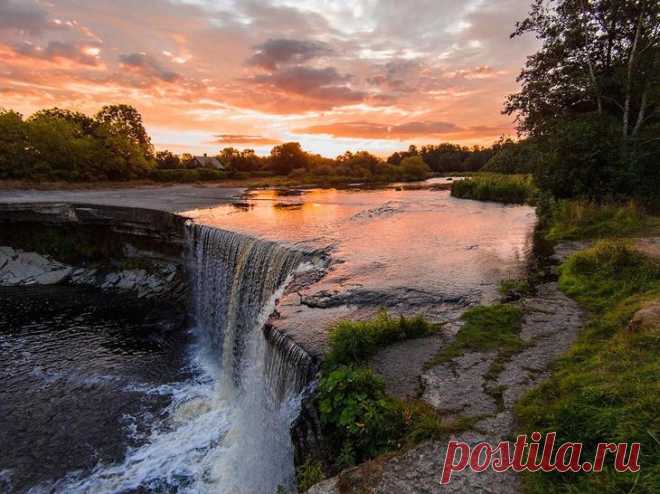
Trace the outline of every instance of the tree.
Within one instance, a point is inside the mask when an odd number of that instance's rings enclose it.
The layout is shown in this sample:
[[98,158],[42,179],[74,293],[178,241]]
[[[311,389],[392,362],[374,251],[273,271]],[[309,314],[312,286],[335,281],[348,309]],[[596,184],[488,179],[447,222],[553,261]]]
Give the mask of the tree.
[[153,157],[154,151],[151,141],[143,125],[142,118],[140,114],[135,107],[129,105],[122,104],[118,105],[106,105],[98,112],[95,118],[98,122],[107,126],[111,132],[124,135],[136,144],[142,149],[145,158],[149,159]]
[[299,143],[295,142],[289,142],[273,147],[270,156],[270,167],[278,174],[286,175],[295,169],[309,169],[309,162],[307,154],[302,149]]
[[35,112],[31,117],[31,119],[48,118],[66,121],[75,126],[79,131],[79,135],[92,135],[98,127],[99,123],[94,119],[83,113],[66,109],[62,109],[54,106],[53,108],[45,109]]
[[639,137],[644,127],[658,121],[658,106],[660,102],[660,68],[657,61],[660,42],[660,4],[655,0],[560,0],[556,1],[534,0],[528,17],[517,25],[512,37],[533,32],[543,43],[542,48],[529,58],[518,79],[522,86],[521,91],[510,96],[505,105],[505,113],[519,115],[519,131],[541,136],[558,119],[592,112],[613,117],[619,121],[621,136],[625,139]]
[[11,110],[5,110],[0,107],[0,179],[15,178],[23,178],[22,174],[26,166],[25,160],[28,143],[26,127],[21,114]]
[[410,156],[402,160],[400,166],[403,174],[402,178],[412,180],[421,180],[426,178],[431,172],[430,168],[419,155]]
[[155,157],[157,168],[162,169],[176,169],[181,168],[181,161],[178,156],[174,154],[167,150],[163,150],[156,153]]
[[485,165],[483,170],[486,171],[509,174],[520,173],[530,173],[534,171],[539,159],[538,152],[532,138],[515,142],[511,139],[502,137],[497,143],[493,145],[494,154]]

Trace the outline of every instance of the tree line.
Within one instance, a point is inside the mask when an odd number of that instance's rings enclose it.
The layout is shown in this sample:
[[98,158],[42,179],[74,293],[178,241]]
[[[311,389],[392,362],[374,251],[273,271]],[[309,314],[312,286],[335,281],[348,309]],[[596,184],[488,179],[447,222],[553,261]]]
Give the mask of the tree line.
[[[26,119],[16,111],[0,109],[0,179],[39,181],[116,181],[148,178],[170,181],[200,180],[229,177],[280,176],[325,182],[361,181],[374,182],[424,179],[432,173],[469,172],[480,170],[491,162],[496,163],[500,155],[518,147],[518,143],[503,139],[489,147],[474,146],[470,148],[448,143],[418,147],[410,146],[407,151],[397,152],[384,159],[366,151],[346,152],[333,159],[307,152],[296,141],[273,146],[269,156],[260,156],[250,149],[240,150],[230,147],[223,149],[216,155],[226,170],[200,169],[200,163],[190,154],[177,155],[166,150],[156,152],[144,127],[140,113],[130,105],[107,105],[93,116],[65,109],[55,108],[40,110]],[[525,166],[510,166],[508,172],[524,172]]]
[[526,136],[526,146],[534,155],[532,169],[537,186],[557,197],[583,197],[600,200],[621,197],[634,197],[657,202],[660,195],[660,69],[658,61],[660,42],[660,3],[656,0],[533,0],[528,18],[518,23],[512,37],[532,32],[542,43],[541,50],[529,57],[518,78],[522,90],[508,97],[503,112],[517,117],[520,132]]

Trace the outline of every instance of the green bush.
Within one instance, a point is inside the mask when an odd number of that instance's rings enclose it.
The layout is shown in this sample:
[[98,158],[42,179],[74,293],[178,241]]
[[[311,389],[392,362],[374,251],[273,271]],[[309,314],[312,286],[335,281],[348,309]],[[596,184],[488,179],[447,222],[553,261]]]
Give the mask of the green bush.
[[330,338],[330,349],[323,367],[323,373],[318,387],[317,402],[324,435],[330,444],[336,469],[344,468],[374,457],[387,451],[399,448],[403,444],[411,444],[425,439],[436,438],[448,431],[456,431],[467,425],[463,420],[452,424],[444,424],[438,412],[428,405],[415,401],[404,401],[388,396],[385,392],[383,380],[365,366],[366,360],[384,345],[405,339],[426,336],[435,331],[435,327],[420,316],[409,318],[404,317],[392,318],[384,311],[368,321],[342,321],[332,328]]
[[340,467],[348,466],[373,457],[387,450],[394,448],[403,428],[403,418],[392,400],[386,396],[383,381],[366,368],[347,366],[343,366],[330,372],[321,380],[318,391],[318,400],[321,419],[327,436],[334,439],[334,447],[343,458]]
[[458,198],[521,204],[533,201],[538,192],[531,177],[526,175],[512,175],[490,174],[485,173],[474,177],[457,180],[452,183],[451,195]]
[[374,354],[379,348],[398,341],[426,336],[433,333],[436,329],[434,325],[425,320],[422,316],[415,316],[409,319],[403,316],[397,317],[392,317],[385,311],[381,311],[377,316],[369,320],[361,321],[341,321],[331,328],[329,339],[331,349],[325,360],[325,366],[334,367],[338,365],[354,364],[365,360]]

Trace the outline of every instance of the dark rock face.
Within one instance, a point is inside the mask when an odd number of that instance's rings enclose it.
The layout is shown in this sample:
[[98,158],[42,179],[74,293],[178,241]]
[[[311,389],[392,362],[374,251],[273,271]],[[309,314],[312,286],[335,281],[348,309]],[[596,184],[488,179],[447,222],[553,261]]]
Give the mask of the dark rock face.
[[34,204],[0,204],[0,285],[11,286],[64,284],[96,286],[103,289],[135,292],[139,298],[161,297],[185,300],[185,285],[183,273],[184,232],[185,218],[165,212],[112,206],[78,205],[59,203],[38,203]]

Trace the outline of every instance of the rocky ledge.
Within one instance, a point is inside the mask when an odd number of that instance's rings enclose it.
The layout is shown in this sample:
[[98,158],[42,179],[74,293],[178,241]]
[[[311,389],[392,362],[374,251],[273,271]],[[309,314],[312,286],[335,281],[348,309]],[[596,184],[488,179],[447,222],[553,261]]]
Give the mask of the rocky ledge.
[[151,263],[148,268],[126,269],[112,270],[112,266],[96,267],[77,267],[59,262],[46,255],[42,255],[35,252],[27,252],[3,245],[0,249],[0,286],[56,285],[61,284],[92,286],[103,289],[135,292],[138,298],[149,298],[165,296],[169,298],[178,298],[184,296],[185,286],[180,271],[176,265],[163,263]]
[[161,211],[113,206],[59,203],[0,203],[0,286],[52,285],[61,284],[94,286],[105,290],[132,291],[140,298],[164,297],[183,301],[185,290],[183,270],[185,230],[185,217]]
[[[520,303],[524,313],[521,338],[525,343],[524,350],[497,364],[498,372],[493,372],[493,364],[498,357],[497,352],[467,352],[445,363],[433,367],[421,373],[422,399],[444,413],[448,419],[466,417],[475,420],[470,430],[458,434],[450,438],[473,445],[484,441],[495,444],[515,434],[516,426],[513,408],[522,395],[548,377],[550,364],[570,347],[584,321],[584,314],[575,301],[560,292],[557,282],[538,285],[536,295],[521,299]],[[306,492],[313,494],[326,494],[343,492],[404,493],[479,493],[507,494],[519,492],[519,477],[512,472],[496,473],[491,470],[476,474],[468,469],[453,474],[451,484],[440,485],[442,463],[449,438],[443,441],[428,441],[400,454],[383,457],[343,472],[336,477],[323,481]],[[560,246],[562,257],[574,251],[578,246]],[[375,358],[376,369],[385,355]]]

